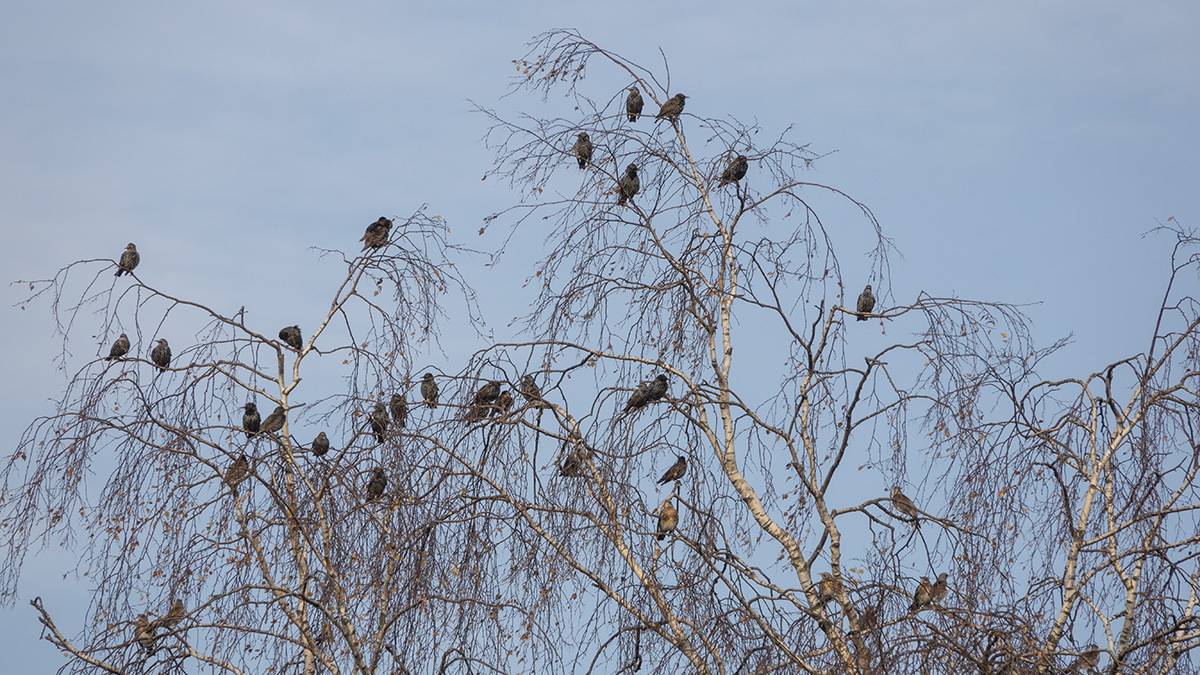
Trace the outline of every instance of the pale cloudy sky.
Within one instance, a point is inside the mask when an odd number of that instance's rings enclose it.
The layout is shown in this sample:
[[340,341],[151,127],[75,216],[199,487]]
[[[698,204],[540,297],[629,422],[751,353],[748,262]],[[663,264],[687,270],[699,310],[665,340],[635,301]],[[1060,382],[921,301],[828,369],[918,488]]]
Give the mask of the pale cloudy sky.
[[[1030,304],[1039,345],[1073,333],[1076,343],[1053,366],[1081,376],[1146,348],[1172,241],[1142,234],[1172,216],[1186,226],[1200,226],[1198,115],[1200,108],[1200,5],[1188,2],[604,3],[582,8],[564,3],[202,3],[9,3],[0,4],[0,227],[8,281],[41,279],[74,259],[116,257],[129,240],[144,254],[138,275],[231,312],[244,305],[267,326],[284,326],[313,302],[326,304],[325,285],[341,271],[318,263],[309,246],[354,251],[365,226],[380,215],[406,216],[425,203],[449,220],[455,240],[482,250],[498,244],[501,233],[475,236],[483,218],[518,199],[503,184],[479,181],[493,158],[482,142],[487,122],[471,105],[570,116],[572,101],[519,94],[502,99],[525,41],[551,28],[573,27],[597,43],[656,70],[667,55],[674,89],[689,94],[688,111],[757,121],[769,137],[795,124],[793,139],[824,155],[812,180],[841,188],[870,207],[901,252],[885,285],[902,302],[921,292]],[[25,285],[5,286],[2,434],[10,449],[33,416],[47,413],[67,374],[55,370],[50,309],[44,302],[19,311]],[[70,557],[56,553],[27,568],[15,607],[0,609],[0,649],[19,672],[50,672],[63,662],[39,635],[28,599],[40,594],[74,633],[69,608],[86,589],[67,578]],[[512,253],[498,269],[463,269],[480,290],[519,286],[526,260]],[[498,332],[530,300],[514,291],[483,296]],[[627,83],[596,74],[594,98],[606,100]],[[101,342],[79,338],[69,345],[77,362],[94,356]],[[468,354],[480,345],[450,337],[447,352]],[[867,260],[842,258],[849,275]]]

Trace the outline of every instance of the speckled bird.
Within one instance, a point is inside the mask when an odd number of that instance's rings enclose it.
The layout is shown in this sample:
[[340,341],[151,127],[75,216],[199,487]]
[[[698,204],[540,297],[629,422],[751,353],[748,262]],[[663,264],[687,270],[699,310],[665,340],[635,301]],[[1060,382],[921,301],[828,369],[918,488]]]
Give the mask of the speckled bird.
[[289,345],[293,350],[300,351],[303,347],[303,341],[301,331],[298,325],[282,328],[279,333],[279,338]]
[[749,166],[747,158],[743,155],[738,155],[723,172],[720,179],[719,186],[724,186],[730,183],[740,181],[747,174]]
[[562,461],[559,468],[560,476],[567,477],[581,477],[585,475],[585,467],[583,459],[579,451],[577,450],[568,454]]
[[151,354],[151,360],[160,370],[164,370],[169,367],[171,358],[171,351],[166,339],[159,339]]
[[374,468],[372,477],[368,483],[366,493],[368,501],[373,501],[381,498],[386,488],[388,480],[386,474],[382,468]]
[[233,487],[246,478],[250,470],[249,462],[244,452],[235,460],[230,465],[224,475],[223,482]]
[[623,205],[640,191],[640,180],[638,176],[638,169],[637,165],[632,163],[628,165],[624,174],[619,180],[618,189],[618,205]]
[[140,261],[140,256],[134,243],[128,243],[125,250],[120,257],[117,270],[114,276],[119,277],[125,273],[131,273],[136,268]]
[[143,650],[149,655],[153,655],[156,649],[155,644],[155,627],[148,620],[147,614],[144,613],[139,615],[134,624],[135,632],[135,638]]
[[518,390],[525,399],[531,403],[537,404],[542,401],[540,390],[533,376],[529,374],[525,374],[521,379],[518,386]]
[[511,391],[506,389],[499,395],[491,407],[491,416],[498,415],[502,417],[506,416],[512,408],[514,401]]
[[894,486],[891,498],[894,508],[902,514],[911,517],[915,523],[919,518],[920,512],[910,498],[903,493],[898,486]]
[[927,577],[922,576],[919,584],[913,595],[913,601],[910,607],[910,612],[916,612],[933,603],[932,595],[933,591],[933,585]]
[[817,592],[820,603],[824,605],[830,601],[836,599],[838,593],[842,586],[841,582],[832,576],[830,573],[823,572],[819,574],[822,580],[817,583]]
[[260,432],[261,425],[261,417],[254,402],[245,403],[242,425],[248,437],[252,437]]
[[383,443],[388,426],[388,414],[385,405],[381,402],[377,402],[370,417],[370,424],[378,443]]
[[130,348],[130,342],[126,334],[122,333],[111,347],[109,355],[105,360],[110,361],[120,358],[129,352]]
[[687,461],[684,455],[679,455],[677,460],[662,476],[656,483],[662,485],[672,481],[677,481],[683,478],[687,469]]
[[660,509],[657,532],[657,538],[660,542],[665,539],[667,535],[675,530],[679,521],[679,517],[677,509],[673,505],[671,500],[667,500]]
[[636,122],[644,107],[644,101],[637,86],[631,86],[626,101],[626,110],[629,122]]
[[277,406],[274,410],[262,423],[260,429],[261,433],[277,433],[283,428],[286,416],[285,408],[282,406]]
[[431,408],[437,408],[439,389],[432,373],[426,373],[423,377],[420,389],[424,402]]
[[867,315],[871,313],[876,303],[875,298],[872,292],[872,287],[869,283],[857,299],[857,321],[868,321]]
[[577,160],[579,169],[583,169],[591,161],[593,154],[593,146],[587,133],[581,132],[577,135],[577,139],[572,149],[572,153]]
[[684,109],[686,98],[686,94],[678,93],[663,103],[658,114],[656,116],[656,121],[665,118],[671,120],[678,119]]
[[389,409],[392,420],[396,422],[397,426],[405,429],[408,412],[406,395],[402,394],[393,394],[389,403]]
[[664,374],[659,374],[648,384],[648,392],[649,402],[659,401],[666,395],[668,386],[667,376]]
[[330,445],[329,440],[325,432],[321,432],[314,440],[312,444],[312,452],[315,456],[320,457],[324,456],[330,449]]
[[362,250],[369,248],[379,249],[383,247],[387,244],[390,228],[392,227],[393,221],[381,216],[378,220],[368,226],[363,237],[359,240],[365,243]]

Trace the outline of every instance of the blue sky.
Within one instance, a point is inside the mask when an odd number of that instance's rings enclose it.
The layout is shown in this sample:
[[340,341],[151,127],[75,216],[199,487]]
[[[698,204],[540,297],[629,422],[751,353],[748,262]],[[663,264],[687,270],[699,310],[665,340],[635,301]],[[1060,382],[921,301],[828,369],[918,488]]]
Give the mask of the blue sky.
[[[1186,226],[1200,225],[1200,146],[1196,121],[1200,103],[1200,6],[1185,2],[840,3],[604,3],[585,8],[559,3],[358,4],[353,9],[322,3],[208,3],[203,7],[9,2],[0,10],[0,222],[8,281],[46,278],[71,260],[116,257],[130,240],[143,252],[139,275],[230,312],[244,305],[265,325],[282,326],[328,296],[324,291],[341,269],[318,262],[312,246],[353,251],[366,225],[382,214],[404,216],[426,203],[450,222],[452,239],[480,250],[500,244],[503,227],[477,237],[482,218],[518,200],[506,185],[480,180],[493,158],[482,142],[487,123],[471,106],[568,116],[571,100],[506,93],[524,42],[548,29],[571,26],[605,47],[658,71],[661,47],[690,112],[758,121],[768,137],[794,124],[793,139],[824,155],[811,180],[840,188],[869,206],[901,251],[884,286],[900,301],[919,292],[1028,304],[1039,345],[1073,333],[1076,342],[1049,367],[1081,376],[1145,348],[1162,291],[1171,239],[1141,234],[1172,217]],[[57,370],[48,304],[17,309],[26,285],[4,286],[2,434],[11,449],[32,417],[48,413],[68,374]],[[27,568],[15,607],[0,609],[0,645],[28,672],[48,672],[62,663],[50,645],[32,643],[39,629],[26,600],[40,594],[73,634],[69,605],[84,601],[68,573],[71,556],[53,552]],[[499,336],[530,299],[516,292],[530,260],[512,251],[498,267],[466,266],[462,272],[477,289],[507,289],[481,296]],[[84,331],[69,343],[75,368],[100,348]],[[450,333],[444,343],[448,354],[470,354],[480,344]],[[623,83],[596,76],[594,98],[607,100]],[[869,262],[849,255],[841,260],[850,277]]]

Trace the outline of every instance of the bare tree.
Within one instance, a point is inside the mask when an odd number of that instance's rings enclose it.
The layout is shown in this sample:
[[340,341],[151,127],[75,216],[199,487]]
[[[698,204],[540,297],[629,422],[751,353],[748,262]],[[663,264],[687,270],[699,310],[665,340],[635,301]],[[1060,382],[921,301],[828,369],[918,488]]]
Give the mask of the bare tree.
[[[545,255],[525,282],[537,295],[512,340],[482,345],[464,367],[453,371],[412,360],[435,339],[446,288],[459,288],[473,320],[472,293],[449,265],[440,227],[421,212],[390,230],[391,244],[345,261],[347,276],[299,352],[284,349],[271,331],[139,282],[64,300],[68,273],[80,267],[111,281],[111,264],[76,263],[34,294],[50,297],[64,337],[93,310],[109,338],[72,380],[54,415],[33,422],[4,472],[3,515],[11,560],[0,588],[11,599],[22,556],[48,537],[87,537],[84,572],[98,577],[87,627],[78,638],[60,633],[46,608],[35,602],[50,640],[71,655],[71,670],[181,669],[187,656],[224,671],[469,672],[928,673],[1197,672],[1198,496],[1197,304],[1173,283],[1200,268],[1193,235],[1173,225],[1178,244],[1162,308],[1145,352],[1084,378],[1042,381],[1036,367],[1066,343],[1036,348],[1019,307],[923,293],[901,300],[890,291],[892,244],[868,208],[837,189],[805,178],[821,159],[784,130],[759,143],[760,129],[692,93],[681,114],[628,117],[625,92],[636,86],[652,111],[689,87],[621,57],[569,30],[536,37],[519,66],[514,91],[566,96],[577,116],[512,120],[489,110],[496,177],[509,181],[523,198],[486,225],[511,227],[506,246],[545,236]],[[157,374],[141,354],[185,312],[207,321],[191,345],[178,341],[170,368]],[[307,395],[299,374],[312,358],[344,360],[353,372],[337,395]],[[237,411],[258,397],[288,413],[278,433],[246,434]],[[340,451],[314,459],[293,432],[298,419],[335,430]],[[89,503],[80,486],[110,456],[101,497]],[[120,329],[131,335],[133,357],[103,360]],[[408,395],[407,424],[384,421],[393,394]],[[440,408],[418,405],[426,371],[440,390]],[[581,168],[575,143],[586,133],[592,153]],[[873,285],[875,305],[860,310],[859,289]],[[242,480],[232,468],[243,453],[251,468]]]

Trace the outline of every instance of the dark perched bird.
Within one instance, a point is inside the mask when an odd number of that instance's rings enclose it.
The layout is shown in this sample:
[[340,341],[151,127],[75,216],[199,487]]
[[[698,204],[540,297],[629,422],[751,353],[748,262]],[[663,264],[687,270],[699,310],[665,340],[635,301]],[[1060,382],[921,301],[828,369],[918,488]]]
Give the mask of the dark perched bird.
[[151,360],[160,370],[164,370],[168,368],[170,364],[171,355],[171,351],[165,339],[159,339],[151,354]]
[[535,380],[532,375],[526,374],[521,379],[518,386],[519,391],[525,399],[531,403],[538,403],[542,401],[540,390]]
[[569,477],[581,477],[585,476],[585,465],[581,453],[577,450],[567,455],[563,460],[560,466],[560,476]]
[[1099,662],[1100,652],[1099,646],[1093,643],[1089,645],[1085,651],[1071,663],[1067,670],[1071,673],[1089,671],[1095,668]]
[[388,426],[388,414],[385,405],[381,402],[377,402],[374,407],[374,410],[370,416],[370,424],[378,442],[383,444]]
[[619,180],[618,191],[618,205],[623,205],[640,191],[640,181],[638,177],[638,167],[632,163],[628,165],[624,174]]
[[284,425],[286,414],[283,406],[276,406],[275,410],[261,423],[260,430],[263,433],[275,433],[280,431]]
[[649,402],[657,401],[661,399],[666,395],[667,389],[667,376],[664,374],[660,374],[648,384],[648,392]]
[[665,118],[673,120],[678,118],[681,114],[685,106],[686,94],[678,93],[663,103],[655,119],[661,119]]
[[660,509],[657,533],[657,539],[660,541],[664,540],[668,534],[675,530],[678,524],[679,518],[678,512],[670,500],[666,500]]
[[687,467],[687,462],[684,456],[680,455],[677,460],[662,476],[656,483],[660,485],[679,480],[685,475]]
[[378,249],[386,245],[390,229],[393,223],[391,220],[381,216],[378,220],[368,226],[363,237],[359,240],[364,242],[363,250],[370,248]]
[[475,403],[470,406],[464,416],[464,420],[471,423],[483,421],[487,417],[491,406]]
[[840,581],[827,572],[820,573],[821,580],[817,585],[817,591],[819,600],[822,605],[826,604],[830,601],[836,599],[838,593],[842,586]]
[[282,328],[279,333],[279,338],[296,351],[302,350],[303,346],[303,341],[299,325]]
[[916,612],[932,603],[933,586],[927,577],[922,576],[919,585],[913,595],[913,601],[910,607],[910,612]]
[[593,146],[586,132],[581,132],[577,135],[577,139],[572,149],[573,154],[577,160],[579,168],[582,169],[590,162],[593,154]]
[[224,476],[223,481],[230,486],[235,486],[244,479],[249,474],[250,466],[246,455],[243,453],[229,466]]
[[637,86],[631,86],[629,90],[629,94],[626,101],[626,108],[629,122],[636,122],[644,107],[644,101]]
[[723,172],[720,179],[719,186],[723,186],[733,182],[739,181],[744,178],[748,171],[748,159],[743,155],[738,155]]
[[937,580],[934,584],[931,591],[931,601],[940,605],[942,600],[945,598],[948,592],[948,585],[947,581],[948,573],[940,573]]
[[144,613],[139,615],[134,625],[135,629],[135,638],[143,650],[149,655],[153,655],[155,651],[155,627],[148,620],[148,616]]
[[867,315],[871,313],[875,305],[875,298],[872,292],[872,286],[868,284],[858,298],[857,303],[858,321],[868,321]]
[[434,379],[434,376],[430,373],[426,373],[423,377],[420,389],[424,402],[431,408],[436,408],[438,400],[438,386]]
[[492,403],[499,397],[501,390],[502,382],[498,381],[490,381],[476,392],[474,399],[474,403],[482,405],[487,405]]
[[497,398],[491,408],[493,416],[499,414],[502,418],[508,414],[512,407],[514,400],[510,390],[504,390]]
[[122,333],[111,347],[109,355],[105,360],[110,361],[118,359],[128,353],[130,349],[130,343],[126,334]]
[[910,498],[903,493],[898,486],[894,486],[891,498],[894,508],[902,514],[911,517],[915,523],[918,521],[920,513]]
[[388,481],[386,474],[382,468],[374,468],[372,477],[369,482],[367,488],[367,497],[369,501],[379,499],[383,494]]
[[328,438],[325,432],[320,432],[312,444],[312,451],[315,456],[320,457],[325,455],[329,451],[330,447]]
[[135,244],[129,243],[120,257],[118,264],[118,269],[115,274],[118,278],[124,273],[131,273],[136,268],[140,261],[140,256],[136,249]]
[[406,395],[400,394],[393,394],[389,403],[389,408],[392,419],[401,428],[406,427],[407,413],[408,415]]
[[254,402],[245,403],[242,425],[248,437],[252,437],[260,432],[261,421],[261,417]]
[[181,600],[176,600],[166,615],[156,620],[155,625],[164,629],[171,629],[181,621],[186,615],[186,608],[184,604]]

